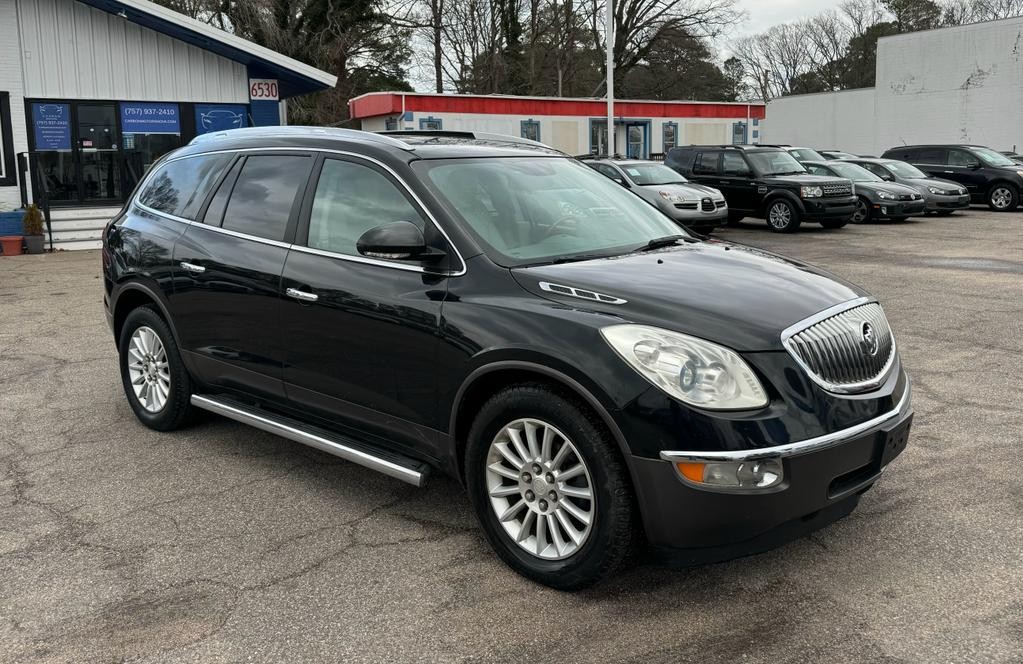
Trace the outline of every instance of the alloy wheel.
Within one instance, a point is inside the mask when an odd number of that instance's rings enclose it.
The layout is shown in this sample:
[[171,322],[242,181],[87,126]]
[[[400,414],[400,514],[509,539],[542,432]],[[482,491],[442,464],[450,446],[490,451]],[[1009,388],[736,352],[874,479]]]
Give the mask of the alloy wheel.
[[166,404],[170,393],[170,371],[166,350],[158,334],[149,326],[140,326],[133,333],[129,342],[127,368],[133,391],[140,404],[148,411],[154,413],[161,411]]
[[788,205],[782,202],[778,202],[771,206],[768,219],[771,226],[779,229],[783,229],[787,227],[791,221],[792,216],[792,212]]
[[853,223],[861,223],[866,220],[868,213],[867,207],[865,202],[859,199],[856,204],[852,219]]
[[1008,208],[1012,200],[1012,193],[1007,187],[999,187],[992,191],[990,198],[991,204],[997,209],[1002,210]]
[[585,544],[594,524],[596,506],[593,481],[585,461],[567,436],[551,424],[537,419],[525,418],[513,421],[502,428],[491,442],[486,459],[486,487],[491,507],[506,534],[523,550],[544,560],[561,560],[574,554]]

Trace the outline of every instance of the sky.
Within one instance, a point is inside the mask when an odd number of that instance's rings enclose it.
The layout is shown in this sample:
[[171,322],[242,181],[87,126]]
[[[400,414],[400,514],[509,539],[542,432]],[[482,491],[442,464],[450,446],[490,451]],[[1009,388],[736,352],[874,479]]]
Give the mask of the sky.
[[761,32],[776,24],[796,20],[813,15],[823,10],[836,7],[840,4],[840,0],[739,0],[739,6],[747,12],[749,17],[745,23],[738,27],[737,32],[744,33],[752,33]]

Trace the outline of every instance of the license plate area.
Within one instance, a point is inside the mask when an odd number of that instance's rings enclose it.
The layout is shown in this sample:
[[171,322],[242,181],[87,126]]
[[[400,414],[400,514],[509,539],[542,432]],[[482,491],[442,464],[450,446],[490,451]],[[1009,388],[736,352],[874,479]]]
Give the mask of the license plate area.
[[885,466],[901,453],[907,446],[912,419],[912,415],[891,430],[878,432],[874,438],[874,452],[870,462],[861,467],[835,478],[831,483],[828,490],[829,500],[843,497],[861,489],[876,480]]
[[912,415],[890,431],[880,433],[878,443],[880,449],[878,455],[880,461],[879,466],[881,470],[886,466],[896,457],[904,451],[908,443],[909,433],[913,419]]

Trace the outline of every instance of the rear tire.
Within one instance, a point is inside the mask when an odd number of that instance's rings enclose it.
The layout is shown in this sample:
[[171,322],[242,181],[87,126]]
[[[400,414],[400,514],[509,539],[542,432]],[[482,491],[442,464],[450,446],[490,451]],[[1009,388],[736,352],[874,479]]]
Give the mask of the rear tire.
[[766,219],[769,227],[773,232],[784,233],[792,233],[798,230],[801,224],[801,219],[799,213],[794,204],[783,198],[778,198],[769,202],[767,206]]
[[123,387],[130,406],[139,420],[148,427],[160,431],[167,431],[179,428],[187,421],[193,410],[190,403],[191,382],[180,355],[179,349],[168,325],[152,307],[142,306],[129,313],[122,328],[119,341],[119,360]]
[[848,219],[820,219],[820,224],[823,228],[830,229],[836,229],[841,228],[847,225],[849,221]]
[[537,582],[561,590],[577,590],[596,583],[624,566],[634,552],[637,539],[635,501],[623,458],[614,439],[573,396],[540,384],[523,384],[503,389],[482,406],[469,432],[465,463],[469,496],[485,535],[500,558],[516,572]]
[[992,186],[987,195],[987,202],[990,208],[995,211],[1002,212],[1012,211],[1016,209],[1019,203],[1019,190],[1013,185],[1006,183],[999,183]]

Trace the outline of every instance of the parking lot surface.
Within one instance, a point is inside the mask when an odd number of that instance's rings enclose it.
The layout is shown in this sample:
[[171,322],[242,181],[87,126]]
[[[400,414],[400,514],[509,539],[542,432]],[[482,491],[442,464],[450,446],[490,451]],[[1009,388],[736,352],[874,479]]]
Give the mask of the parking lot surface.
[[559,593],[517,577],[492,555],[456,482],[437,476],[422,490],[242,425],[211,416],[183,431],[161,435],[136,422],[121,391],[114,346],[102,313],[98,251],[0,259],[0,662],[190,662],[250,661],[451,662],[1020,662],[1023,658],[1023,408],[1023,213],[997,215],[978,208],[952,217],[824,231],[811,224],[794,236],[771,235],[761,221],[723,230],[718,235],[816,263],[868,289],[883,302],[914,384],[916,416],[909,446],[850,517],[767,554],[710,566],[679,570],[645,561],[600,587],[576,594]]

